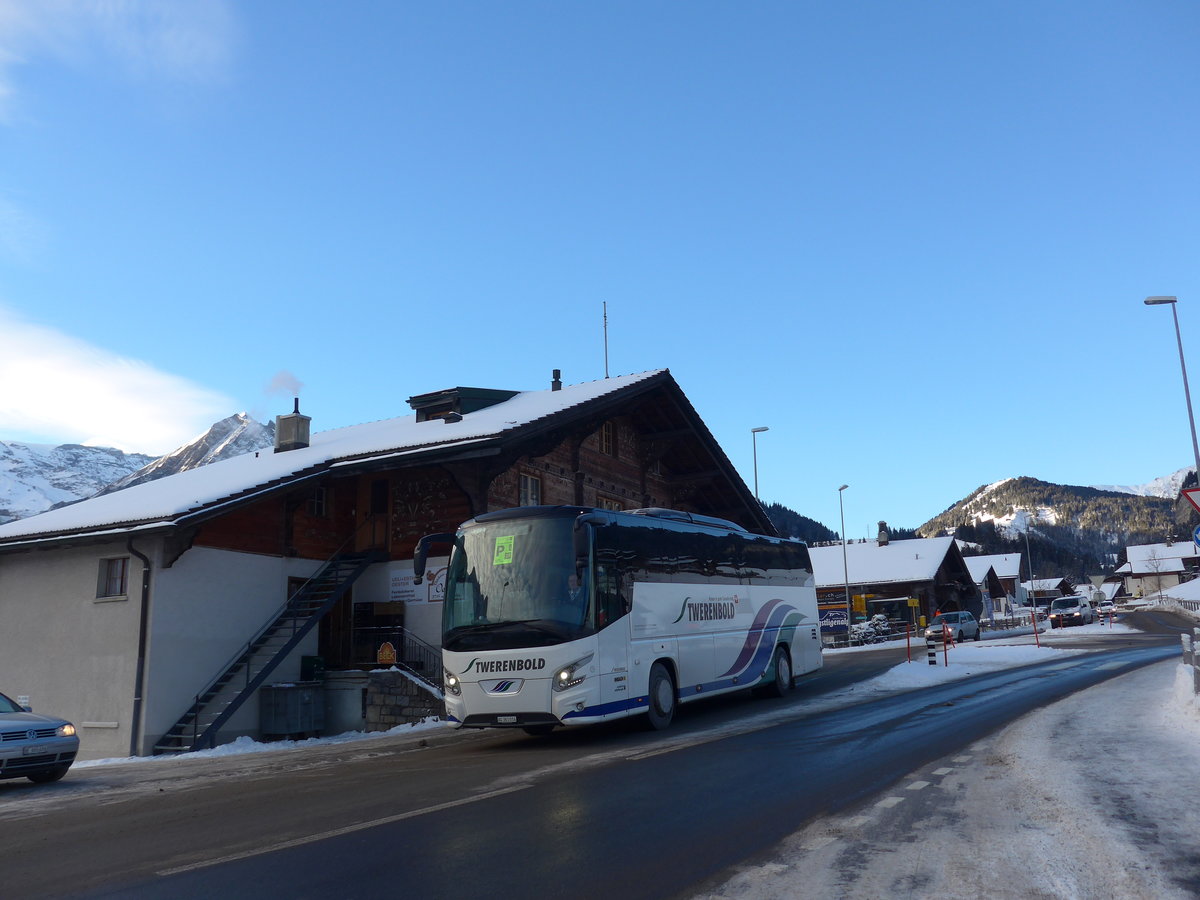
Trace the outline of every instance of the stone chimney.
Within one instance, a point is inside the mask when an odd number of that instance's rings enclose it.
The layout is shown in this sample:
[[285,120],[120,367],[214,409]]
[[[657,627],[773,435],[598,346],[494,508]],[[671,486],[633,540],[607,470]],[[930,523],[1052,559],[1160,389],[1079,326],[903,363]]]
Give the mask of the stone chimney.
[[889,545],[889,534],[887,530],[886,522],[881,520],[878,524],[879,526],[878,536],[877,540],[880,547]]

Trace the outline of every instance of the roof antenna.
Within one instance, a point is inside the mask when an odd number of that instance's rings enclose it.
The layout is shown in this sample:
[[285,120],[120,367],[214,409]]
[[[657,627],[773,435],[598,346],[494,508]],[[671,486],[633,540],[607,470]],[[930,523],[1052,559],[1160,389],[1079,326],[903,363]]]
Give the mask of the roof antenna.
[[609,378],[608,346],[607,327],[607,302],[603,300],[603,324],[604,346],[605,374],[605,379]]

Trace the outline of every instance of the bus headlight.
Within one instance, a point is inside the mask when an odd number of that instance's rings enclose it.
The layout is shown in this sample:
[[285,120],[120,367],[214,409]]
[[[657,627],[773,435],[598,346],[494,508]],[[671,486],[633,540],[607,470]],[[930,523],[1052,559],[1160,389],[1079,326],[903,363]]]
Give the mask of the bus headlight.
[[558,670],[553,679],[553,690],[560,692],[582,683],[586,676],[578,671],[593,659],[594,653],[589,655]]
[[456,696],[461,696],[462,692],[461,683],[457,675],[444,668],[443,671],[443,681],[446,692]]

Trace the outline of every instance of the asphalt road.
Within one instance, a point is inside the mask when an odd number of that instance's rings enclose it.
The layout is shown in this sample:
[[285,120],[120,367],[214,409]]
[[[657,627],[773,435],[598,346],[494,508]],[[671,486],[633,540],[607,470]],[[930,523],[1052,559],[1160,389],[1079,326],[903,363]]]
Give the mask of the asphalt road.
[[801,680],[795,694],[783,702],[722,697],[687,709],[667,735],[640,734],[627,724],[560,732],[546,739],[498,733],[386,740],[250,758],[83,769],[51,787],[0,787],[0,869],[5,896],[294,897],[459,896],[472,889],[500,898],[564,891],[579,897],[686,897],[816,818],[849,808],[895,783],[906,774],[995,730],[1023,713],[1114,675],[1177,654],[1179,625],[1161,616],[1145,623],[1160,633],[1099,638],[1099,652],[832,709],[826,708],[845,686],[904,659],[904,648],[831,656],[824,671]]

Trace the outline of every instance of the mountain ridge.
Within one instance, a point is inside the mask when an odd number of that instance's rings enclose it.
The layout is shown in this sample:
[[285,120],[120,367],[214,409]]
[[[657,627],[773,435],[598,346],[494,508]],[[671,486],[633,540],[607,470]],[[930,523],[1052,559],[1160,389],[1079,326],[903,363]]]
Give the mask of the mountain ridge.
[[207,464],[273,446],[274,440],[274,423],[263,425],[244,413],[239,413],[216,422],[196,439],[160,457],[123,451],[113,448],[70,444],[52,445],[0,440],[0,524],[27,517],[91,497]]

